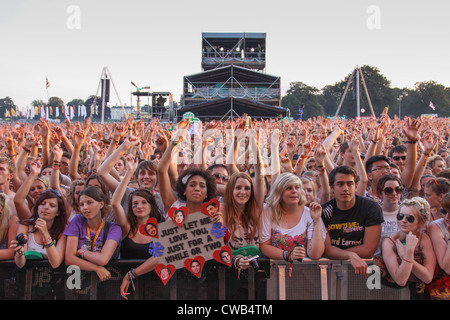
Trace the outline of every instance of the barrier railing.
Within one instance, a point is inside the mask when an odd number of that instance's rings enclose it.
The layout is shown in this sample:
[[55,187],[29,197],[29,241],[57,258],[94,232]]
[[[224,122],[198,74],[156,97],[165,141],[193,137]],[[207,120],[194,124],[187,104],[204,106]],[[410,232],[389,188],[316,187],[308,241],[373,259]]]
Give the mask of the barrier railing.
[[[198,278],[185,269],[179,269],[165,286],[154,271],[134,279],[135,290],[130,286],[129,290],[130,294],[129,299],[136,300],[281,300],[397,300],[409,299],[409,288],[395,289],[383,285],[378,289],[370,289],[367,283],[367,277],[354,274],[353,268],[348,262],[323,259],[317,260],[306,259],[302,262],[295,262],[291,265],[285,262],[266,259],[258,259],[259,268],[242,270],[239,275],[237,270],[213,261],[207,261],[203,269],[202,277]],[[114,260],[106,268],[111,272],[111,278],[104,282],[100,281],[95,272],[80,271],[79,288],[74,288],[72,274],[65,265],[53,270],[46,260],[42,261],[28,261],[25,268],[19,269],[13,261],[0,261],[0,300],[121,300],[120,287],[124,275],[132,268],[141,264],[144,260]]]

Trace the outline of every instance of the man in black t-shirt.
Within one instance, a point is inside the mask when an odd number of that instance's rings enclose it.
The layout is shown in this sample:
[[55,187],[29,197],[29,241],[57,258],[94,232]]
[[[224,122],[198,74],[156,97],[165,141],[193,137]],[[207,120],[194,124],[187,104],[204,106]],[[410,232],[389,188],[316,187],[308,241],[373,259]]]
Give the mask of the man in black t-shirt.
[[371,259],[376,249],[380,239],[381,233],[381,223],[384,221],[381,207],[375,202],[366,198],[355,195],[358,178],[356,170],[347,166],[338,166],[329,175],[329,183],[334,198],[322,205],[323,208],[322,219],[327,230],[327,237],[325,243],[325,257],[330,259],[339,260],[349,260],[354,268],[357,274],[365,274],[367,269],[367,263],[362,259]]

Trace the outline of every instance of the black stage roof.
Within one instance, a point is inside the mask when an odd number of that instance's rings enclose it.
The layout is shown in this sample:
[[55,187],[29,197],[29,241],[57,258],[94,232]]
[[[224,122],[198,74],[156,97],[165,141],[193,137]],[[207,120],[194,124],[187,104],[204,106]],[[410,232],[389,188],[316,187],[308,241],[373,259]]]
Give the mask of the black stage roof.
[[225,82],[232,76],[241,82],[268,83],[279,82],[280,77],[273,76],[265,73],[259,72],[246,68],[233,65],[222,67],[191,75],[185,76],[183,77],[192,82]]
[[216,99],[196,104],[190,104],[177,110],[177,117],[179,121],[185,112],[191,112],[202,121],[218,120],[222,119],[225,120],[231,117],[237,117],[246,114],[253,118],[275,118],[280,116],[283,117],[287,116],[287,108],[276,107],[250,100],[228,97],[229,98]]

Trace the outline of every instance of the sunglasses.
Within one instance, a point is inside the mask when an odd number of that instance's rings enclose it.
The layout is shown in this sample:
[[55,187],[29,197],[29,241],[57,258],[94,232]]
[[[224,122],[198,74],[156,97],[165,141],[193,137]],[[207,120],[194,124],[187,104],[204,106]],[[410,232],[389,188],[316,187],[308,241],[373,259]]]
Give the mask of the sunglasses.
[[392,160],[399,161],[400,159],[404,161],[406,160],[406,156],[395,156],[391,158],[394,159]]
[[226,182],[227,180],[228,182],[229,178],[230,177],[226,176],[216,173],[217,174],[213,174],[214,177],[218,179],[221,179]]
[[442,215],[447,215],[447,211],[445,209],[441,208],[440,207],[440,211]]
[[392,195],[394,192],[394,190],[396,194],[401,194],[403,191],[403,187],[399,186],[398,186],[394,188],[390,187],[388,187],[384,188],[383,192],[387,195]]
[[415,221],[415,217],[412,215],[406,215],[402,213],[398,213],[397,216],[397,220],[400,221],[402,221],[406,216],[406,218],[409,223],[413,223]]
[[440,185],[437,181],[436,179],[432,179],[426,183],[429,185],[430,185],[434,183],[438,186],[440,186]]

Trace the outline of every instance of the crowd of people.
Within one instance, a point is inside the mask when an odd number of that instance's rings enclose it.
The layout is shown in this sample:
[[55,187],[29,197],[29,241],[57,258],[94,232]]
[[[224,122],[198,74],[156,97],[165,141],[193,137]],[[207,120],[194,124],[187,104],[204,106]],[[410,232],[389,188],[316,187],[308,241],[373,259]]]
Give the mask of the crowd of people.
[[[154,270],[159,260],[148,251],[153,238],[138,230],[152,217],[159,223],[169,219],[169,208],[185,206],[189,212],[199,212],[202,204],[216,198],[221,208],[214,215],[214,220],[223,224],[228,230],[227,243],[234,253],[245,247],[255,247],[263,257],[292,263],[304,259],[320,259],[349,260],[356,274],[367,275],[368,258],[380,266],[384,283],[400,288],[409,285],[414,298],[450,299],[450,248],[449,244],[450,176],[450,120],[441,118],[391,118],[384,112],[379,118],[353,119],[330,119],[319,117],[307,120],[277,119],[252,119],[246,115],[233,119],[195,123],[186,118],[177,123],[161,124],[156,118],[147,122],[131,118],[119,123],[67,122],[60,124],[41,120],[37,123],[2,123],[0,138],[0,259],[12,259],[22,269],[29,255],[42,255],[54,269],[62,264],[79,266],[81,270],[94,271],[102,282],[112,277],[106,267],[111,259],[143,259],[143,263],[130,270],[123,279],[120,291],[124,299],[129,296],[133,279]],[[249,255],[233,254],[231,268],[241,271],[253,267]]]

